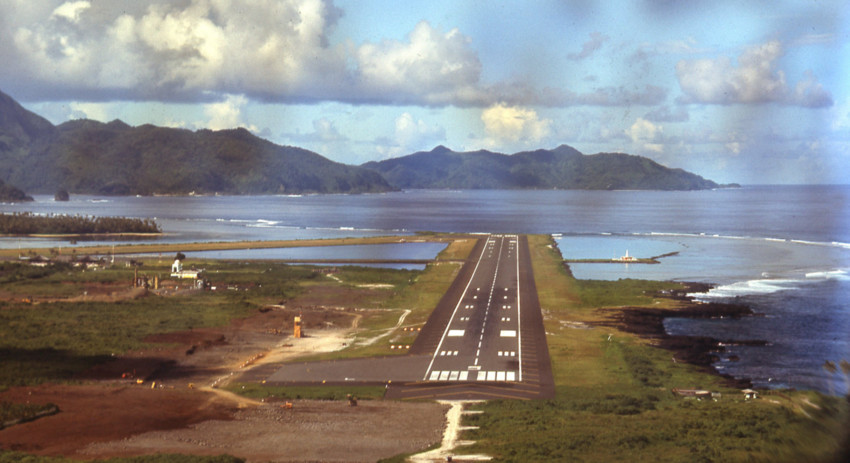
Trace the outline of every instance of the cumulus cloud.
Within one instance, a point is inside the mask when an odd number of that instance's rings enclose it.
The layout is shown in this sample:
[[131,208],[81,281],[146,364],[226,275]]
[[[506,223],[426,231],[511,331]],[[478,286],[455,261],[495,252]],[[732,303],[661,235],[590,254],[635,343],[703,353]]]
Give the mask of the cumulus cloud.
[[0,58],[17,64],[0,69],[2,79],[21,83],[17,93],[34,98],[56,98],[43,89],[65,94],[68,98],[179,101],[217,100],[223,94],[243,94],[255,100],[302,102],[335,100],[352,103],[415,104],[442,105],[482,101],[486,92],[479,89],[481,65],[469,39],[456,29],[442,31],[425,22],[418,23],[404,41],[387,40],[357,45],[349,43],[329,45],[328,37],[342,13],[330,0],[259,0],[251,2],[192,0],[177,3],[158,0],[134,3],[125,9],[108,2],[70,1],[62,4],[41,0],[41,16],[7,5],[0,5],[0,16],[6,16],[4,31],[0,31]]
[[798,83],[793,91],[789,88],[784,71],[776,69],[776,62],[783,52],[780,42],[772,41],[761,45],[748,48],[739,56],[736,63],[726,56],[714,59],[680,60],[675,67],[680,86],[687,102],[718,104],[776,103],[809,107],[823,107],[832,105],[832,99],[830,95],[811,73],[807,73],[804,80]]
[[327,45],[327,35],[341,14],[332,4],[317,0],[260,0],[248,3],[224,1],[194,0],[178,3],[157,0],[118,5],[113,2],[69,2],[58,6],[46,17],[41,18],[10,8],[3,13],[13,14],[11,30],[0,34],[0,48],[7,48],[6,56],[18,64],[3,74],[26,78],[44,87],[58,87],[73,95],[88,94],[92,99],[193,100],[218,97],[210,94],[241,93],[257,98],[293,96],[295,90],[306,98],[315,97],[316,82],[343,81],[346,63],[344,49]]
[[72,22],[78,22],[80,18],[81,13],[91,7],[91,3],[88,1],[75,1],[64,3],[55,9],[52,14],[53,17],[63,18]]
[[[517,82],[482,82],[482,64],[470,38],[457,28],[442,29],[422,20],[402,39],[389,39],[360,43],[344,42],[332,43],[329,38],[343,14],[330,0],[255,0],[247,3],[228,0],[141,0],[133,2],[94,2],[90,0],[31,0],[27,2],[0,2],[0,62],[13,64],[0,67],[0,79],[5,89],[25,101],[71,100],[110,101],[216,102],[238,93],[252,100],[303,103],[330,101],[358,104],[449,106],[485,108],[501,102],[516,106],[562,107],[583,105],[600,106],[658,104],[666,98],[666,90],[659,87],[605,87],[582,93],[560,88],[537,88]],[[599,33],[593,33],[576,58],[590,56],[609,38]],[[815,83],[799,88],[803,93],[817,90]]]
[[378,44],[364,44],[358,49],[356,54],[364,89],[368,93],[389,92],[401,101],[424,98],[426,103],[444,104],[476,97],[481,71],[481,64],[476,54],[470,47],[470,40],[456,28],[444,33],[434,28],[426,21],[418,23],[405,42],[386,40]]
[[241,95],[229,95],[225,101],[205,105],[204,110],[205,115],[210,119],[205,122],[198,125],[214,130],[221,130],[242,127],[254,132],[258,130],[254,125],[246,125],[242,120],[242,107],[247,103],[247,99]]
[[655,124],[643,118],[638,118],[626,131],[626,135],[631,139],[633,143],[642,147],[647,150],[660,153],[663,152],[664,147],[662,138],[663,130],[663,126]]
[[405,152],[412,151],[434,145],[445,140],[446,136],[445,129],[439,126],[430,124],[420,119],[416,119],[409,113],[405,112],[395,120],[395,136],[399,147]]
[[493,146],[497,146],[505,144],[515,144],[519,142],[526,144],[534,144],[538,143],[550,134],[552,122],[550,119],[541,118],[533,109],[509,106],[501,102],[484,110],[481,117],[488,138]]

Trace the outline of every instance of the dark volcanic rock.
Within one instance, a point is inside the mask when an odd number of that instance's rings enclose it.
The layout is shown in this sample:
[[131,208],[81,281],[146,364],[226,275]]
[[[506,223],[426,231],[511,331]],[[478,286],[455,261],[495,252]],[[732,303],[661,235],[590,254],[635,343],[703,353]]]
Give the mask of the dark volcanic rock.
[[[709,337],[695,336],[670,336],[665,330],[663,321],[667,318],[710,318],[731,317],[736,318],[754,315],[748,306],[732,304],[712,303],[699,303],[690,301],[684,307],[674,310],[637,307],[628,307],[613,309],[603,309],[607,315],[608,321],[596,323],[601,326],[608,326],[646,338],[655,340],[659,347],[672,351],[676,360],[698,366],[706,371],[719,374],[711,365],[719,360],[717,353],[725,351],[725,345],[767,345],[763,340],[725,341]],[[731,386],[744,388],[753,386],[748,379],[736,379],[728,375],[721,374]],[[671,298],[680,299],[680,295],[672,295]]]

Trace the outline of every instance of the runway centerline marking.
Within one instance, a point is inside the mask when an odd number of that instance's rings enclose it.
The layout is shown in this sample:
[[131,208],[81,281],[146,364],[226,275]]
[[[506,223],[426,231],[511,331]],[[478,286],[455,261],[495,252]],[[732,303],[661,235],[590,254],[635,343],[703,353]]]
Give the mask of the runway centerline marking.
[[[501,262],[502,253],[502,249],[504,244],[504,238],[502,238],[500,242],[498,255],[493,276],[493,280],[490,291],[486,308],[485,307],[484,321],[482,325],[481,338],[483,340],[487,317],[488,317],[490,308],[492,304],[493,297],[496,287],[496,283],[499,271],[499,266]],[[479,355],[477,352],[474,363],[477,366],[479,362]]]

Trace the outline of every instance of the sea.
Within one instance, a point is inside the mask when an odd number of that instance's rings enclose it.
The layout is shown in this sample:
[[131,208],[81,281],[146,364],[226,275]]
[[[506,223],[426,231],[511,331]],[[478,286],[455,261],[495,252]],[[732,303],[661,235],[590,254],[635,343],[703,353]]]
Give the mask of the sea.
[[[613,259],[627,254],[638,258],[660,256],[660,264],[608,263],[569,264],[576,278],[614,280],[624,278],[705,282],[714,285],[708,293],[692,294],[698,300],[747,304],[757,315],[752,317],[699,320],[671,318],[665,325],[670,334],[709,336],[729,342],[714,367],[726,374],[751,380],[757,387],[813,389],[832,394],[847,394],[850,378],[825,370],[824,362],[850,361],[850,186],[830,185],[787,186],[746,186],[741,188],[680,192],[642,191],[474,190],[419,190],[360,195],[213,196],[173,197],[110,197],[74,195],[69,202],[55,202],[51,196],[35,196],[35,203],[0,204],[0,212],[154,218],[165,233],[155,241],[172,243],[207,241],[274,240],[402,235],[414,235],[417,231],[552,234],[565,259]],[[0,237],[2,248],[55,247],[65,249],[83,245],[135,242],[123,237],[117,242],[76,242],[52,239]],[[435,255],[440,249],[411,245],[380,249],[380,259],[420,259]],[[231,251],[219,257],[246,259],[264,255],[280,258],[279,254]],[[358,259],[378,248],[351,250]],[[764,340],[767,345],[742,345],[734,341]]]

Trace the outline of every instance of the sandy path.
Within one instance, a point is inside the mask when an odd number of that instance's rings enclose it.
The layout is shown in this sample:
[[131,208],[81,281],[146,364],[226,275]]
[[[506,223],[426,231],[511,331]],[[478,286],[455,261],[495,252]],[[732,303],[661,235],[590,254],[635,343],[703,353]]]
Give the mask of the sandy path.
[[473,442],[460,440],[460,435],[463,430],[476,429],[476,427],[466,427],[462,426],[462,418],[464,414],[478,413],[471,411],[464,411],[465,406],[471,403],[477,403],[477,401],[440,401],[439,403],[451,406],[446,413],[446,424],[440,448],[417,454],[408,458],[409,462],[417,463],[436,462],[446,462],[448,457],[452,457],[452,461],[490,461],[492,457],[484,455],[455,455],[454,453],[457,447],[470,444]]

